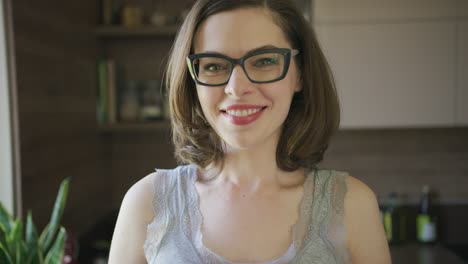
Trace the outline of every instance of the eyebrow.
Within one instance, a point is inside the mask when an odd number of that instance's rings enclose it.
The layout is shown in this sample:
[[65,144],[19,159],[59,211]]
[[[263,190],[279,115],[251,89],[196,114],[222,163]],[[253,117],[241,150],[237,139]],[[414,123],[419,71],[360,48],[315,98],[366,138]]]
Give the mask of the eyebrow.
[[[249,54],[253,53],[260,50],[268,49],[279,48],[273,45],[263,45],[265,46],[258,47],[253,49],[246,52],[243,56],[245,56]],[[218,54],[227,56],[227,55],[220,52],[212,51],[208,51],[210,50],[201,52],[202,53],[214,54]]]

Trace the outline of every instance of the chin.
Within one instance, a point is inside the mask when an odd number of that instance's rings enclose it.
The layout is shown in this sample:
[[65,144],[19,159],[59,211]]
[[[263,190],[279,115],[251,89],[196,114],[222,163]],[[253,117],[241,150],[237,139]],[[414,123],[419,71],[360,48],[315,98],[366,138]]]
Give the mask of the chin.
[[226,153],[246,150],[253,149],[257,149],[261,146],[269,145],[268,144],[268,138],[261,137],[261,138],[254,136],[256,135],[248,134],[250,135],[231,137],[224,137],[223,140],[226,146]]
[[247,134],[249,135],[225,135],[227,136],[220,135],[220,137],[223,141],[226,147],[226,152],[241,150],[248,149],[258,144],[258,140],[256,140],[256,137],[251,134]]
[[225,140],[226,147],[226,151],[227,153],[231,152],[235,152],[239,151],[246,150],[253,148],[257,145],[256,144],[250,140],[231,140],[227,141]]

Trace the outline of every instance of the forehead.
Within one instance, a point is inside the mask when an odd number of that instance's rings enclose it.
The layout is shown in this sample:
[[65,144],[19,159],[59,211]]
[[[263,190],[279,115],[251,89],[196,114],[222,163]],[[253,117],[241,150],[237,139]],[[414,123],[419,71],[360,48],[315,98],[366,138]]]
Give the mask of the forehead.
[[230,56],[239,57],[251,50],[262,46],[271,45],[283,48],[291,48],[282,29],[275,23],[269,10],[258,8],[243,8],[219,13],[209,17],[200,25],[194,36],[194,49],[195,53],[205,52],[209,51],[214,52],[218,52]]

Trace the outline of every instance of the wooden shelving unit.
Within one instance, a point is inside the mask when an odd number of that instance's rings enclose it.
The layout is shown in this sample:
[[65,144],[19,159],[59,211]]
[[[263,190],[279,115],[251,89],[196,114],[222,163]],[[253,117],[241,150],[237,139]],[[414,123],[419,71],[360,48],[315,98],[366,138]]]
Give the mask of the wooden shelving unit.
[[[161,80],[165,62],[169,51],[179,26],[175,25],[158,27],[150,25],[144,25],[136,27],[125,27],[121,25],[97,25],[93,32],[98,41],[99,51],[100,56],[114,62],[114,70],[115,84],[117,87],[113,89],[115,98],[120,98],[123,86],[127,80],[132,80],[139,83],[138,85],[147,80],[153,80],[157,81]],[[98,133],[126,132],[138,132],[164,130],[170,128],[170,122],[166,120],[159,120],[155,121],[145,121],[123,122],[98,124]],[[119,109],[121,106],[117,102],[116,109],[118,121]],[[108,68],[102,72],[108,73]],[[107,114],[113,111],[107,109]],[[116,72],[115,67],[119,67]],[[99,88],[99,91],[104,91]]]
[[134,122],[129,122],[125,123],[125,122],[109,124],[101,124],[98,126],[98,130],[100,133],[121,132],[146,132],[151,131],[170,130],[170,121],[166,120],[160,120],[158,121]]
[[129,37],[166,37],[175,36],[179,27],[175,25],[173,26],[167,26],[159,27],[149,26],[145,26],[130,28],[119,26],[98,26],[94,32],[97,37],[104,38]]

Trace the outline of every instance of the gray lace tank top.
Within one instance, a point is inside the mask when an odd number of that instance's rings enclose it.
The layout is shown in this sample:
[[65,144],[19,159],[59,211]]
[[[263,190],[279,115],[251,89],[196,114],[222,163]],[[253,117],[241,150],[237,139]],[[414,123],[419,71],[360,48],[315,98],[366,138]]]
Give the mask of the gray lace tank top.
[[[199,207],[199,197],[194,185],[197,179],[197,167],[193,165],[186,165],[170,170],[157,170],[154,176],[154,194],[153,205],[155,216],[152,222],[148,226],[144,250],[147,261],[151,264],[201,264],[241,264],[228,261],[205,247],[202,242],[201,225],[202,218]],[[282,264],[286,263],[303,264],[346,264],[351,263],[345,240],[345,231],[343,223],[344,203],[344,197],[347,191],[345,178],[348,173],[330,170],[315,169],[307,172],[298,221],[292,226],[293,240],[288,250],[279,258],[260,264]]]

